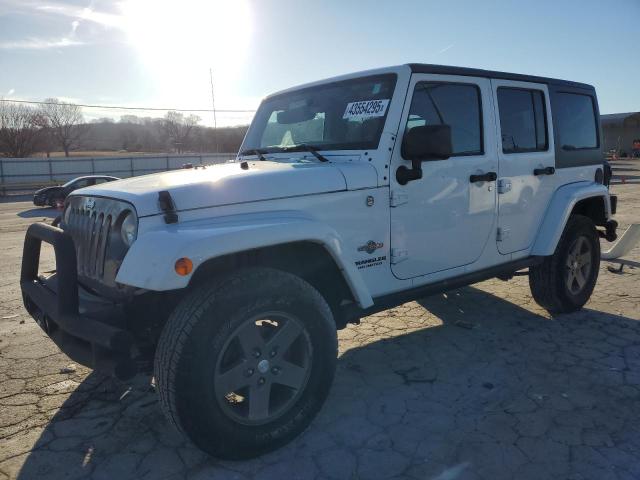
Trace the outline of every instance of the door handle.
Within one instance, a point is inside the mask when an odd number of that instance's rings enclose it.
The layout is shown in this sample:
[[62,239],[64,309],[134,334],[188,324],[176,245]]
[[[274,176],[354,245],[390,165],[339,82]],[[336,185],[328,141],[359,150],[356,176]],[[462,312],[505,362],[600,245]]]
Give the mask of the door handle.
[[544,175],[553,175],[555,172],[555,168],[551,166],[543,168],[535,168],[533,172],[535,176]]
[[470,183],[480,182],[495,181],[497,178],[497,173],[495,172],[486,172],[488,173],[474,175],[470,175],[469,179]]

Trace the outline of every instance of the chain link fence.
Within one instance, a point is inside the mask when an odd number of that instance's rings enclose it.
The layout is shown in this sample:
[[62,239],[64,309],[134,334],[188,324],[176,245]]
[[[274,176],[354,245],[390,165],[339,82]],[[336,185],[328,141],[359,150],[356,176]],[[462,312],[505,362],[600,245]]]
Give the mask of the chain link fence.
[[87,175],[109,175],[123,178],[183,168],[184,164],[199,165],[204,165],[228,162],[236,158],[236,153],[195,154],[172,155],[144,155],[127,157],[119,156],[108,157],[38,158],[0,158],[0,196],[31,193],[41,187],[60,184],[77,177]]

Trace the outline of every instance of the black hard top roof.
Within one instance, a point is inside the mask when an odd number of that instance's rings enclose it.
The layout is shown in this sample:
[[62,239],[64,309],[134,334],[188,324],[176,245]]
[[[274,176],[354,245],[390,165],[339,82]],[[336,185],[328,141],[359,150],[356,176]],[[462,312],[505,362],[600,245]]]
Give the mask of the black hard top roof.
[[438,74],[483,77],[528,82],[542,83],[567,86],[594,90],[593,86],[587,84],[576,82],[544,77],[487,70],[453,66],[412,63],[407,65],[411,68],[413,73]]

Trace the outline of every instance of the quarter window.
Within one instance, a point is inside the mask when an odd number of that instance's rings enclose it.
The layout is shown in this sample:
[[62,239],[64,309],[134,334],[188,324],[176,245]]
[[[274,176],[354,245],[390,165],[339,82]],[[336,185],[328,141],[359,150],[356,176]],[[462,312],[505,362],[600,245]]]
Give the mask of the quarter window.
[[510,88],[500,87],[497,92],[503,152],[510,153],[544,151],[548,150],[548,137],[546,121],[546,111],[543,91],[517,88]]
[[558,132],[560,147],[564,150],[575,150],[580,149],[599,148],[596,124],[595,111],[592,97],[587,95],[568,93],[557,93],[554,98],[554,104],[553,108],[555,117],[555,127]]
[[477,86],[469,84],[460,84],[436,82],[418,82],[415,88],[406,127],[407,131],[417,126],[445,124],[451,126],[453,156],[483,154],[481,107],[480,92]]

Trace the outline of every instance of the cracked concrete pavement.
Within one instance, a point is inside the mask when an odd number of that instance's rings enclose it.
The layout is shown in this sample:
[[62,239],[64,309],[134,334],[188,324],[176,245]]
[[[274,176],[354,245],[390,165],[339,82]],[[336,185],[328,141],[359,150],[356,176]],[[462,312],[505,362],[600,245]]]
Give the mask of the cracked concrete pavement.
[[[0,479],[63,479],[190,478],[240,479],[399,478],[422,479],[640,479],[640,248],[634,249],[622,274],[611,273],[603,262],[595,294],[582,312],[552,318],[531,300],[526,276],[507,281],[493,280],[384,311],[340,332],[340,355],[335,382],[325,407],[307,431],[288,446],[257,459],[239,462],[220,461],[207,457],[170,428],[162,416],[148,378],[137,377],[128,384],[112,381],[71,363],[30,319],[21,305],[18,281],[23,235],[28,224],[52,214],[24,203],[0,203],[0,291]],[[623,225],[639,221],[640,191],[637,185],[617,185],[612,189],[620,196],[618,221]],[[42,270],[52,267],[52,252],[43,253]]]

